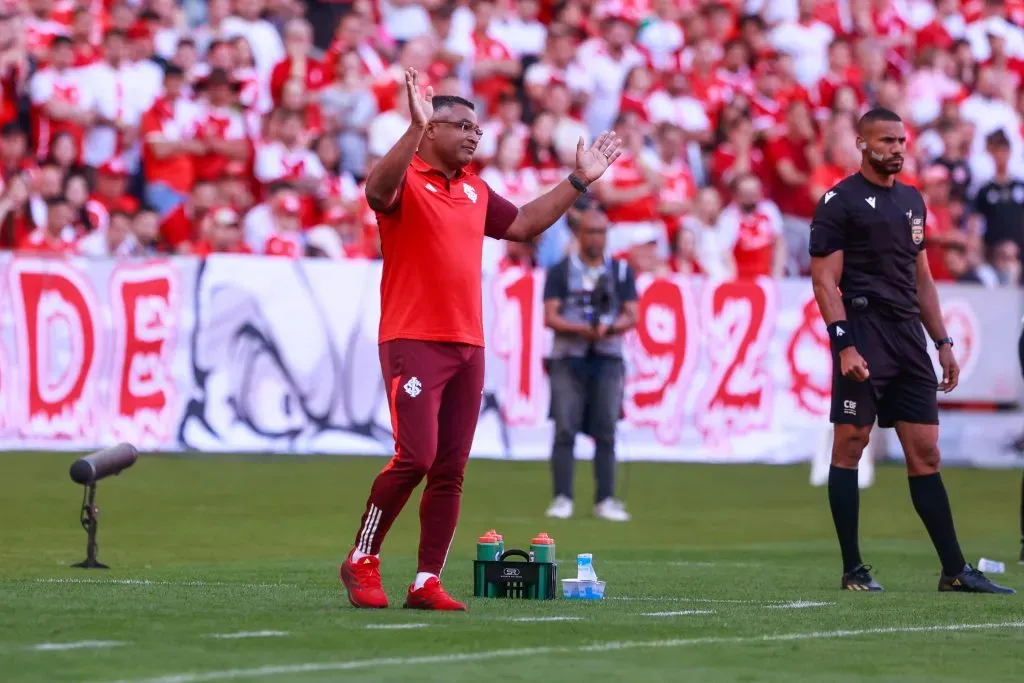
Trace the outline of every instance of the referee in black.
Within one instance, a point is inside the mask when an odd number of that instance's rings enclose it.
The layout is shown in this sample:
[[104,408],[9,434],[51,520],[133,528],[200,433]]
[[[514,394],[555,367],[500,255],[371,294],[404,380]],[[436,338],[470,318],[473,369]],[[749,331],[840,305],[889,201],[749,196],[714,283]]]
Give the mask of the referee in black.
[[[895,428],[905,455],[912,501],[936,549],[943,566],[937,588],[941,591],[1013,594],[1015,590],[997,585],[966,562],[957,539],[949,501],[939,470],[937,391],[951,392],[958,383],[959,369],[942,318],[938,297],[924,249],[925,204],[920,192],[894,179],[902,169],[907,136],[901,118],[892,111],[876,107],[858,121],[857,144],[862,153],[861,169],[825,193],[819,202],[811,225],[810,246],[812,280],[815,297],[828,329],[833,357],[831,418],[835,431],[828,488],[830,506],[841,549],[843,564],[842,590],[882,591],[860,556],[858,534],[859,515],[858,464],[876,418],[880,427]],[[927,351],[923,324],[939,351],[942,379],[938,384]]]

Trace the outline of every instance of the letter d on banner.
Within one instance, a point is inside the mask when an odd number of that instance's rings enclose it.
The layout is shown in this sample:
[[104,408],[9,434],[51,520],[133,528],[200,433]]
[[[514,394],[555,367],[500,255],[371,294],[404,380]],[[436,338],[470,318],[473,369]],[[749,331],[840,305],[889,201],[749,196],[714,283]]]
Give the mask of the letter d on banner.
[[22,435],[29,438],[79,438],[91,440],[95,435],[95,400],[92,376],[97,356],[96,312],[95,298],[90,285],[74,268],[65,262],[15,259],[10,270],[11,292],[14,306],[20,391],[24,392],[20,401],[24,415],[21,428]]

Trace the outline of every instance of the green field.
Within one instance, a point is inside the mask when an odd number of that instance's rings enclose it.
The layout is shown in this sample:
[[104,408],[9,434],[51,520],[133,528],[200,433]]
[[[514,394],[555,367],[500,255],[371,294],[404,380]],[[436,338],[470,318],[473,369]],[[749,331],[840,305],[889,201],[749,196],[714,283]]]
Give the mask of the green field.
[[[839,593],[838,557],[824,490],[809,488],[807,468],[630,464],[621,472],[634,522],[622,525],[597,522],[585,508],[575,520],[553,523],[542,517],[550,493],[546,463],[470,462],[462,518],[444,578],[455,597],[470,598],[474,539],[489,527],[499,528],[509,547],[524,547],[539,530],[552,534],[567,575],[575,575],[575,553],[591,551],[598,574],[609,583],[604,602],[469,600],[469,613],[437,614],[402,610],[358,611],[347,606],[336,579],[338,563],[350,545],[370,481],[384,460],[367,458],[235,458],[142,457],[131,471],[100,484],[100,558],[114,568],[106,572],[69,568],[83,558],[85,535],[77,521],[81,490],[68,479],[69,454],[0,454],[6,486],[0,500],[0,681],[427,681],[949,681],[1024,681],[1024,598],[937,594],[938,563],[909,500],[904,472],[894,467],[880,468],[876,485],[862,495],[863,550],[886,594]],[[1003,583],[1024,589],[1024,569],[1016,563],[1019,478],[1017,471],[957,471],[945,474],[963,545],[972,563],[983,556],[1008,562]],[[391,532],[383,552],[384,581],[393,605],[400,606],[414,571],[418,520],[413,502]],[[590,498],[590,466],[578,468],[579,501]]]

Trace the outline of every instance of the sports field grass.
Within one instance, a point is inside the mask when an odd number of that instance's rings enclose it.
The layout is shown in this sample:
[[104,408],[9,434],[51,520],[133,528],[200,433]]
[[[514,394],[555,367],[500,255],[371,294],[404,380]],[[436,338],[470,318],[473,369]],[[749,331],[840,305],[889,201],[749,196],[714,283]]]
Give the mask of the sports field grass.
[[[341,598],[336,567],[351,541],[371,478],[384,461],[370,458],[227,458],[144,457],[122,477],[100,483],[100,558],[114,568],[106,572],[71,569],[84,555],[84,533],[77,523],[81,489],[68,480],[69,454],[0,454],[5,487],[0,502],[0,681],[210,680],[343,681],[982,681],[1024,681],[1024,602],[1018,597],[937,594],[937,561],[909,501],[904,473],[897,468],[880,468],[876,486],[862,494],[863,550],[886,594],[839,593],[837,552],[823,489],[810,489],[806,467],[744,467],[629,464],[625,476],[633,522],[620,526],[591,519],[587,508],[574,520],[553,523],[542,518],[549,487],[545,463],[471,462],[461,522],[444,577],[456,597],[469,597],[474,538],[496,526],[510,547],[524,547],[539,530],[553,535],[567,575],[575,575],[574,554],[590,551],[610,597],[601,603],[470,600],[469,614],[427,614],[399,608],[413,573],[418,522],[414,503],[394,527],[383,552],[384,580],[394,607],[378,611],[355,611]],[[1024,589],[1024,572],[1016,563],[1018,473],[1014,471],[959,471],[945,474],[963,543],[972,563],[982,555],[1008,562],[1003,582]],[[580,501],[591,494],[589,463],[580,463]]]

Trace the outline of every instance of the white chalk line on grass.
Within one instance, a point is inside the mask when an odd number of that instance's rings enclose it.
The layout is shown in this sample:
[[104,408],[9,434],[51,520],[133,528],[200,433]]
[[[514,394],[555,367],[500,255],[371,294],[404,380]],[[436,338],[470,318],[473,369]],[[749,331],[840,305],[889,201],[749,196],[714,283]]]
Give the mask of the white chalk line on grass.
[[171,581],[136,579],[90,579],[68,578],[42,578],[33,580],[37,583],[72,584],[128,585],[133,586],[165,586],[188,587],[225,587],[248,588],[277,588],[290,587],[292,584],[276,583],[249,583],[227,582],[212,582],[199,580],[191,581]]
[[831,602],[824,602],[799,600],[797,601],[793,601],[775,604],[764,605],[768,609],[798,609],[818,607],[831,606],[835,604]]
[[581,620],[581,617],[567,616],[545,616],[541,617],[518,617],[508,619],[514,622],[554,622],[577,621]]
[[87,640],[88,641],[42,643],[30,646],[26,649],[41,652],[64,651],[82,649],[89,649],[119,647],[128,644],[120,641],[109,641]]
[[654,612],[642,613],[641,616],[654,617],[669,617],[676,616],[699,615],[707,615],[717,613],[713,610],[684,610],[680,611],[674,611]]
[[423,628],[430,626],[426,623],[395,623],[391,624],[369,624],[365,626],[366,629],[379,630],[397,630]]
[[647,601],[670,602],[705,603],[741,604],[758,605],[780,603],[783,601],[775,601],[728,599],[695,598],[685,597],[647,597],[625,596],[609,596],[604,599],[619,601]]
[[506,658],[560,654],[598,653],[639,649],[662,649],[706,645],[729,644],[749,644],[773,642],[840,639],[860,636],[968,631],[1024,628],[1024,621],[974,624],[951,624],[911,627],[898,627],[777,634],[754,636],[714,637],[644,641],[609,641],[580,646],[523,648],[413,657],[401,657],[267,666],[255,668],[183,673],[119,683],[201,683],[209,681],[291,675],[308,673],[370,669],[388,666],[412,666],[474,662]]
[[210,634],[206,637],[217,639],[240,639],[255,638],[278,637],[282,637],[290,635],[288,631],[268,630],[261,630],[259,631],[247,631],[231,633]]

